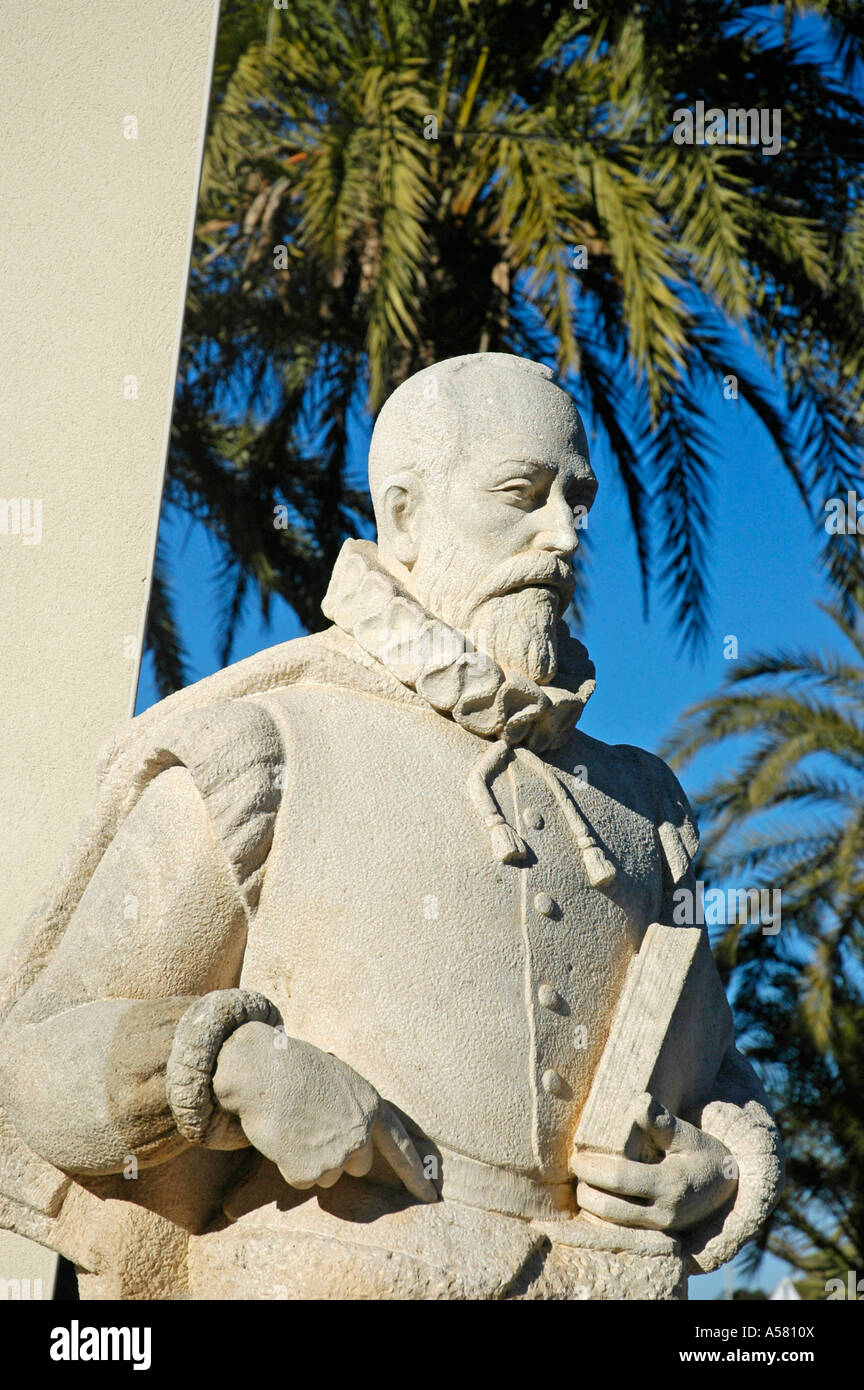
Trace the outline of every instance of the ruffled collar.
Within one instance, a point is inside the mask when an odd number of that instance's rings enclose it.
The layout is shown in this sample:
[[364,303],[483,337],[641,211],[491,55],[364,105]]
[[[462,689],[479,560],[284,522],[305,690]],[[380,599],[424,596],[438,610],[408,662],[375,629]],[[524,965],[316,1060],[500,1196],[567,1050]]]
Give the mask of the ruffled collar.
[[466,636],[430,612],[381,564],[374,543],[349,539],[341,549],[321,609],[371,657],[433,708],[486,742],[467,777],[466,791],[488,833],[492,853],[500,863],[524,863],[528,849],[515,827],[509,823],[492,786],[514,756],[529,760],[555,796],[583,859],[589,883],[606,888],[615,879],[615,869],[559,773],[539,755],[566,742],[595,687],[594,669],[585,649],[561,622],[558,632],[558,685],[543,686],[501,668],[489,655],[472,647]]
[[323,613],[405,686],[413,690],[433,708],[479,738],[527,748],[539,754],[565,743],[595,688],[594,667],[584,646],[573,637],[562,621],[558,628],[558,668],[555,685],[542,686],[521,675],[504,671],[487,653],[472,647],[466,636],[430,612],[381,564],[375,543],[348,539],[340,550],[322,606]]

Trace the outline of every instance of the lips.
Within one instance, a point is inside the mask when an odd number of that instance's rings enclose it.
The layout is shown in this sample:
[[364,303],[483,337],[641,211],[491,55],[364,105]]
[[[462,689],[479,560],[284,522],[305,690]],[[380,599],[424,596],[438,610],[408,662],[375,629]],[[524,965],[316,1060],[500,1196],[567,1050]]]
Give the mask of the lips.
[[525,589],[532,589],[544,591],[559,599],[563,596],[561,586],[548,581],[538,581],[516,586],[508,592],[518,592]]
[[566,580],[561,580],[545,577],[532,580],[522,581],[511,585],[505,592],[509,593],[532,589],[545,591],[566,605],[572,595],[572,581]]
[[559,601],[562,611],[570,602],[574,589],[574,581],[571,569],[564,561],[547,557],[545,563],[535,555],[532,564],[514,565],[498,577],[491,575],[489,585],[474,601],[478,603],[531,589],[543,590],[553,596]]

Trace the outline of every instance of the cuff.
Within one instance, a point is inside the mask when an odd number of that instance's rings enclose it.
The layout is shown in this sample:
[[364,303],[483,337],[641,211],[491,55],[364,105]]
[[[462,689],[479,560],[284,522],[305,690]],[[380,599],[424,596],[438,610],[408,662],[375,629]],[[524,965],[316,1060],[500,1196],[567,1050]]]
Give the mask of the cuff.
[[722,1142],[731,1153],[738,1167],[738,1184],[734,1197],[709,1220],[694,1230],[685,1244],[690,1274],[710,1272],[733,1258],[744,1244],[755,1236],[779,1200],[784,1181],[784,1162],[782,1142],[756,1075],[742,1056],[731,1050],[718,1079],[721,1095],[704,1107],[698,1121],[701,1128]]
[[190,1143],[217,1149],[234,1149],[248,1145],[237,1117],[221,1110],[213,1093],[212,1080],[219,1051],[228,1037],[246,1022],[262,1022],[274,1027],[282,1021],[279,1011],[264,995],[248,990],[236,988],[211,992],[194,1001],[178,1021],[165,1074],[166,1095],[179,1133]]

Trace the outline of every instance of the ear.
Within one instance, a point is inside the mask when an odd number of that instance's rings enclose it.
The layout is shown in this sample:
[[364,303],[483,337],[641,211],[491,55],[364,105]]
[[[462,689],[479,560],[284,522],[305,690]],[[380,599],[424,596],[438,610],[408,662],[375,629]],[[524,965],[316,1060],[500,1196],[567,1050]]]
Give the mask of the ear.
[[418,547],[417,532],[419,513],[425,494],[423,481],[415,471],[406,470],[387,479],[377,514],[379,540],[383,548],[390,552],[401,564],[410,569],[416,560]]

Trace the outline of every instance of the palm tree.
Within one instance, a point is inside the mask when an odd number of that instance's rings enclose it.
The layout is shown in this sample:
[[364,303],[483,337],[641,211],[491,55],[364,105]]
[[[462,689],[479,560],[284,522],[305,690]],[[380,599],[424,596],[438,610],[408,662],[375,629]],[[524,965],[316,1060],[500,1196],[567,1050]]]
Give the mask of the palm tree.
[[[613,0],[581,10],[555,0],[350,0],[226,0],[223,9],[166,497],[209,525],[224,558],[224,659],[246,594],[284,595],[309,629],[320,625],[319,601],[341,539],[369,523],[369,505],[356,459],[375,411],[400,379],[436,359],[468,351],[507,349],[553,364],[604,440],[623,481],[647,604],[651,584],[660,584],[685,643],[698,645],[708,604],[706,548],[714,483],[705,400],[729,378],[776,445],[805,505],[819,514],[826,499],[854,487],[864,430],[864,216],[861,199],[864,109],[832,64],[835,49],[854,75],[864,35],[856,0],[787,0],[773,25],[762,8],[736,0]],[[780,109],[784,145],[775,159],[746,144],[677,146],[671,138],[675,110],[707,105]],[[164,690],[184,679],[164,566],[157,571],[158,622],[150,628]],[[858,538],[849,535],[824,551],[829,572],[841,589],[864,570]],[[823,17],[823,46],[814,52],[797,37],[793,19],[802,12]],[[274,528],[274,507],[282,505],[289,524]]]
[[715,882],[782,889],[782,925],[778,936],[766,936],[756,924],[729,923],[715,947],[719,965],[732,984],[737,1021],[748,1053],[758,1064],[774,1102],[789,1155],[787,1190],[760,1243],[802,1270],[823,1298],[825,1279],[864,1269],[864,609],[849,621],[836,606],[830,611],[850,655],[789,651],[752,657],[737,664],[720,693],[686,712],[666,751],[680,767],[708,747],[742,739],[728,769],[696,803],[709,825],[700,873]]

